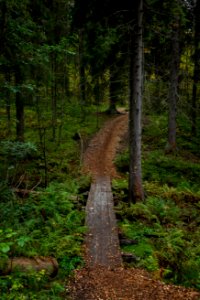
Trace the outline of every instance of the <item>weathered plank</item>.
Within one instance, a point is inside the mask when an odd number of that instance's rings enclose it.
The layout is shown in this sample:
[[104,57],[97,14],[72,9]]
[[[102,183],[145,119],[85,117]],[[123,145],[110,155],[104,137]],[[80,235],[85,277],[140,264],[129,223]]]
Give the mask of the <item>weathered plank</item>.
[[90,266],[98,265],[105,266],[112,268],[118,267],[122,265],[122,260],[120,251],[118,235],[115,216],[113,206],[113,195],[112,195],[110,179],[109,177],[97,177],[94,183],[92,183],[90,191],[88,198],[86,209],[86,224],[88,228],[88,233],[86,242],[88,251],[88,258]]

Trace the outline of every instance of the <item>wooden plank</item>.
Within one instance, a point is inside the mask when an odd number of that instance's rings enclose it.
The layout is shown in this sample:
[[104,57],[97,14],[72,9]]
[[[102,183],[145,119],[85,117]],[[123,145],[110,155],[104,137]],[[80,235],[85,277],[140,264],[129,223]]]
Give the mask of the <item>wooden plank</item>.
[[88,258],[90,266],[98,265],[105,266],[112,268],[118,267],[122,265],[122,260],[120,251],[118,235],[115,216],[114,212],[113,197],[111,189],[110,177],[98,177],[95,181],[91,186],[90,192],[88,198],[86,209],[86,224],[88,228],[88,233],[86,241],[88,252]]

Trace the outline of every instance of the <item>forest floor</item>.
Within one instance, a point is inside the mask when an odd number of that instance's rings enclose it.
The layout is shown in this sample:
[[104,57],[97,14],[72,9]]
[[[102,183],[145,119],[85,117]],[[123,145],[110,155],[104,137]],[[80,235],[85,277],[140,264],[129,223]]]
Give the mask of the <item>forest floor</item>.
[[[97,251],[100,257],[96,262],[86,255],[86,259],[85,267],[76,271],[69,288],[71,299],[76,300],[152,300],[165,300],[163,299],[178,300],[195,300],[200,299],[200,293],[193,290],[178,286],[168,285],[160,281],[154,279],[151,274],[141,269],[125,268],[121,265],[119,255],[113,254],[111,262],[105,259],[105,252],[100,248],[105,242],[95,244],[88,242],[88,238],[86,238],[86,254]],[[93,185],[97,183],[100,178],[113,178],[118,176],[113,161],[117,150],[118,150],[120,141],[127,132],[128,124],[128,115],[124,114],[111,119],[105,125],[97,134],[91,142],[85,154],[84,163],[85,171],[91,173],[93,180]],[[96,226],[102,226],[102,217],[95,219]],[[115,225],[115,221],[111,221],[111,227]],[[100,235],[106,235],[106,233],[101,231]],[[101,265],[101,254],[103,263]],[[108,209],[113,209],[111,205]],[[103,217],[105,212],[101,212]],[[94,247],[91,249],[87,249],[89,247]],[[92,235],[96,233],[93,231]]]

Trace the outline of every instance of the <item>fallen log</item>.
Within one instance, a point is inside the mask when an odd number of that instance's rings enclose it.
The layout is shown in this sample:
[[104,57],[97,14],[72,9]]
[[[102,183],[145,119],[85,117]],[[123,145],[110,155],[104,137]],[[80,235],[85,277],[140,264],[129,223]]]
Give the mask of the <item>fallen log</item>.
[[119,241],[121,246],[124,245],[124,246],[127,245],[133,245],[138,244],[138,241],[133,239],[123,238],[119,238]]
[[131,253],[125,252],[123,252],[121,253],[123,261],[126,263],[134,263],[139,261],[141,259],[135,255]]
[[37,194],[35,195],[39,194],[37,195],[44,194],[50,194],[50,192],[42,191],[37,191],[30,189],[32,190],[17,188],[12,188],[13,192],[17,193],[18,194],[22,194],[23,196],[29,194]]
[[58,269],[58,263],[56,259],[52,257],[35,257],[31,258],[21,257],[16,257],[12,258],[9,258],[3,266],[3,268],[0,272],[1,274],[6,275],[11,273],[16,270],[23,272],[27,272],[34,271],[38,272],[42,270],[45,270],[45,274],[49,276],[54,277],[57,275]]

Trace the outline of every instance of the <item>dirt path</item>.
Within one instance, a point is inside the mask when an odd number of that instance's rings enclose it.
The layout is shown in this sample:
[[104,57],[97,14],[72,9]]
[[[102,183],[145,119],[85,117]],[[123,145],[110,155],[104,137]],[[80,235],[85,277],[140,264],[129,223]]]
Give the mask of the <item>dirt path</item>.
[[86,248],[87,262],[89,267],[93,267],[98,265],[107,267],[108,268],[114,268],[122,266],[122,262],[115,216],[113,206],[113,197],[112,195],[110,178],[118,175],[117,174],[113,162],[118,144],[125,131],[127,130],[127,115],[122,115],[107,122],[103,128],[98,133],[91,142],[84,156],[84,161],[85,171],[90,173],[94,179],[90,190],[86,208],[86,224],[88,228],[88,234],[86,240]]
[[94,179],[99,176],[117,177],[117,173],[113,162],[117,149],[118,144],[120,140],[128,129],[128,115],[124,114],[114,118],[107,122],[103,128],[98,132],[89,145],[84,157],[84,167],[85,171],[90,173]]
[[117,233],[116,222],[113,207],[113,202],[110,182],[110,178],[117,176],[113,161],[119,141],[127,130],[128,118],[126,114],[115,118],[106,123],[105,127],[99,131],[90,144],[84,158],[85,171],[90,172],[93,178],[86,209],[86,221],[89,231],[86,241],[86,267],[76,272],[75,276],[70,289],[72,300],[196,300],[200,299],[200,294],[192,290],[170,285],[166,285],[159,281],[153,280],[148,273],[142,270],[134,269],[123,269]]

